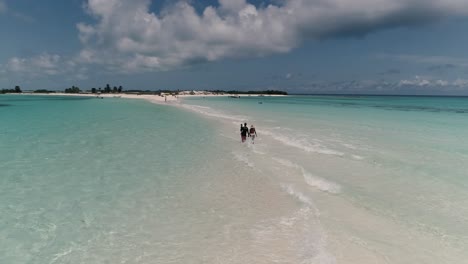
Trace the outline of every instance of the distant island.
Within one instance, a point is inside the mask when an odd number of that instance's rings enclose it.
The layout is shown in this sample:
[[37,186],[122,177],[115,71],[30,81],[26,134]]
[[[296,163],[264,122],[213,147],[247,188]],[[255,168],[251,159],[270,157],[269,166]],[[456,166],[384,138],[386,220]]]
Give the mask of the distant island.
[[20,87],[21,86],[15,86],[15,88],[13,89],[4,89],[0,90],[0,94],[13,93],[22,93],[22,91]]
[[218,90],[211,90],[213,91],[208,91],[217,94],[254,94],[273,95],[288,95],[288,93],[284,91],[276,90],[272,90],[254,91],[240,91],[232,90],[228,91]]
[[216,95],[241,95],[239,94],[248,95],[288,95],[288,93],[284,91],[274,90],[250,91],[243,91],[231,90],[227,91],[221,90],[204,90],[200,91],[194,90],[189,91],[175,90],[159,90],[155,91],[147,90],[127,90],[122,93],[133,94],[155,94],[178,95],[203,95],[203,94],[207,95],[211,94]]
[[[106,84],[103,89],[100,87],[96,88],[94,87],[88,90],[82,90],[78,87],[74,86],[67,88],[62,91],[53,91],[44,89],[40,89],[32,91],[28,91],[28,93],[47,93],[45,94],[54,93],[79,94],[122,94],[120,93],[129,94],[161,95],[201,95],[199,94],[229,95],[288,95],[288,93],[284,91],[276,90],[243,91],[233,90],[211,90],[199,91],[193,90],[189,91],[175,90],[161,90],[163,89],[155,90],[124,90],[122,86],[113,86]],[[0,94],[13,93],[23,93],[20,87],[16,85],[14,89],[4,89],[0,90]]]

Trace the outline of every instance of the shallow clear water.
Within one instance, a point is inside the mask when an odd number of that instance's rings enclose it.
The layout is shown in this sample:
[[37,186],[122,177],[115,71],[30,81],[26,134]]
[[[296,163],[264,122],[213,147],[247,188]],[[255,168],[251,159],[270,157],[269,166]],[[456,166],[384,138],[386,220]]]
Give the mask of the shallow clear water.
[[468,259],[465,249],[468,245],[468,164],[468,140],[465,135],[468,130],[468,98],[429,97],[327,96],[253,97],[246,96],[239,99],[225,98],[197,98],[184,101],[189,107],[208,116],[215,116],[234,132],[243,121],[256,125],[259,136],[255,149],[262,150],[249,161],[256,164],[263,162],[266,167],[278,167],[272,174],[276,173],[278,183],[288,186],[286,191],[300,200],[306,200],[306,207],[311,202],[318,212],[320,222],[326,236],[327,248],[333,258],[332,262],[348,263],[455,263]]
[[[142,100],[23,96],[0,96],[0,263],[461,263],[467,259],[468,233],[468,164],[468,141],[464,137],[468,128],[468,100],[464,98],[398,97],[344,97],[336,96],[292,97],[193,98],[171,106],[151,104]],[[255,123],[259,136],[254,143],[240,144],[239,127],[241,122]]]
[[[159,259],[166,262],[168,257],[184,251],[171,247],[171,243],[182,242],[191,235],[188,218],[202,206],[189,199],[197,196],[199,185],[204,184],[201,166],[214,155],[212,151],[213,137],[207,122],[193,119],[186,113],[174,108],[160,106],[137,100],[70,98],[12,96],[0,98],[6,106],[0,109],[0,216],[0,263],[115,263],[123,261],[129,263],[149,263]],[[167,250],[162,253],[159,243],[165,243]]]

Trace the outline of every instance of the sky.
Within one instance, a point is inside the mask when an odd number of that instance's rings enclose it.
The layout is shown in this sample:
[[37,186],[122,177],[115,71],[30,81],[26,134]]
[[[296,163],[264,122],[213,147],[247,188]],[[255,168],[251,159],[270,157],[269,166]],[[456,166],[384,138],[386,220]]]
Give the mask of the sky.
[[160,89],[183,90],[261,90],[274,89],[303,94],[315,93],[326,94],[377,94],[468,95],[468,0],[180,0],[64,0],[0,0],[0,89],[21,85],[23,90],[47,89],[61,90],[74,85],[84,90],[106,86],[122,86],[126,89],[156,90]]

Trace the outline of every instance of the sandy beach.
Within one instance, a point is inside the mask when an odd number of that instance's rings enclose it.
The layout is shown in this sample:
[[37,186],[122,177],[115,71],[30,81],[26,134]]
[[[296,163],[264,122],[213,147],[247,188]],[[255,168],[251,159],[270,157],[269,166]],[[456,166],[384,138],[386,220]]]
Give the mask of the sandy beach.
[[[155,103],[173,103],[178,102],[180,98],[199,97],[229,97],[234,95],[228,94],[204,94],[204,92],[198,92],[195,94],[183,94],[175,96],[173,95],[158,95],[140,94],[142,95],[134,94],[121,93],[111,94],[99,94],[84,93],[80,94],[68,93],[30,93],[24,92],[19,95],[23,95],[50,96],[74,96],[87,97],[91,97],[114,98],[139,99],[146,100]],[[236,95],[234,96],[247,97],[264,97],[281,96],[285,95],[272,95],[250,94],[243,95]]]

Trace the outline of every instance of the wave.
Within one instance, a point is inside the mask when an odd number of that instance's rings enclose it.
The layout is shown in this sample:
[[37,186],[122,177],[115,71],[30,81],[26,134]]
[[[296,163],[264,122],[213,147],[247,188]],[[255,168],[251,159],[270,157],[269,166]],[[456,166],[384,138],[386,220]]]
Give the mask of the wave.
[[310,173],[303,168],[303,167],[288,160],[278,158],[274,158],[272,159],[283,165],[287,167],[294,168],[300,170],[305,181],[309,186],[314,187],[319,190],[322,191],[334,194],[336,194],[340,193],[342,188],[339,184],[332,182],[317,176],[315,176]]
[[337,184],[324,179],[316,176],[314,176],[306,171],[302,168],[303,177],[308,185],[315,187],[320,190],[334,194],[337,194],[341,192],[341,186]]
[[259,247],[271,261],[271,263],[305,263],[332,264],[336,263],[336,258],[328,250],[328,237],[321,224],[318,210],[307,196],[297,190],[291,185],[282,185],[282,188],[290,195],[300,201],[303,205],[296,211],[292,212],[292,214],[276,218],[264,220],[257,224],[252,231],[253,243],[253,247]]
[[356,150],[357,148],[357,147],[351,144],[347,143],[343,143],[342,145],[347,148],[349,149]]
[[313,204],[311,200],[311,199],[301,192],[298,191],[294,189],[295,188],[291,185],[281,185],[282,189],[288,193],[291,196],[295,198],[302,203],[309,206],[312,206]]
[[282,165],[293,168],[303,168],[298,165],[288,160],[274,157],[273,160],[274,160]]
[[246,154],[242,154],[237,152],[232,152],[233,156],[234,154],[235,159],[246,164],[249,167],[254,168],[255,166],[255,164],[248,159],[245,155]]
[[358,160],[364,160],[365,158],[361,156],[357,155],[352,155],[352,158]]
[[[263,151],[262,152],[259,148],[259,144],[252,144],[252,143],[248,138],[247,143],[247,145],[248,149],[252,150],[253,153],[261,155],[266,155],[267,153]],[[259,141],[258,138],[257,141]]]
[[310,153],[315,153],[329,155],[344,156],[345,154],[339,151],[327,148],[318,143],[311,143],[305,139],[301,139],[289,137],[284,135],[265,130],[261,134],[267,135],[280,142],[288,146],[294,147]]

